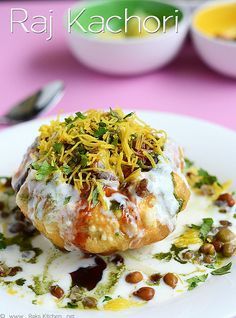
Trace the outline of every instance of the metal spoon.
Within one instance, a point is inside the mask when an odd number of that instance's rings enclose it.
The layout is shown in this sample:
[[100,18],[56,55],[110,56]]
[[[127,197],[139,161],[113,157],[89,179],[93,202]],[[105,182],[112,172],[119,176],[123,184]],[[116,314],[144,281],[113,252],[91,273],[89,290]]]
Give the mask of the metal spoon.
[[29,97],[15,106],[7,113],[4,116],[0,117],[0,125],[11,125],[30,120],[38,116],[38,115],[47,111],[58,103],[61,99],[64,93],[64,83],[61,81],[55,81],[49,83]]

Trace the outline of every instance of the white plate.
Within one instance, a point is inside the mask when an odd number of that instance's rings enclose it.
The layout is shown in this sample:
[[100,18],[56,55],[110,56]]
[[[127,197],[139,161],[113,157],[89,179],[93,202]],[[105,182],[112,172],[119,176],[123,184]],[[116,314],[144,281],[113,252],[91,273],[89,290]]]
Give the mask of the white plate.
[[[25,314],[27,318],[41,318],[47,314],[62,315],[62,317],[73,318],[78,317],[82,318],[117,317],[133,317],[137,318],[150,317],[167,318],[171,317],[178,318],[197,318],[201,317],[214,318],[231,318],[236,317],[235,297],[236,293],[236,263],[234,260],[234,264],[231,274],[226,276],[216,276],[205,284],[194,290],[183,295],[163,303],[134,309],[120,312],[89,311],[69,310],[48,310],[39,306],[25,303],[23,299],[7,295],[0,290],[0,317],[3,314]],[[199,165],[207,169],[211,173],[216,174],[221,180],[233,179],[236,187],[236,168],[235,164],[236,160],[236,133],[228,129],[199,120],[187,117],[168,114],[143,111],[144,112],[137,112],[140,117],[151,125],[159,129],[164,129],[180,144],[185,148],[187,156],[192,159]],[[0,175],[11,175],[15,170],[20,162],[27,147],[33,140],[37,134],[37,130],[40,125],[49,120],[38,120],[10,128],[0,133]],[[30,316],[28,314],[41,316]]]

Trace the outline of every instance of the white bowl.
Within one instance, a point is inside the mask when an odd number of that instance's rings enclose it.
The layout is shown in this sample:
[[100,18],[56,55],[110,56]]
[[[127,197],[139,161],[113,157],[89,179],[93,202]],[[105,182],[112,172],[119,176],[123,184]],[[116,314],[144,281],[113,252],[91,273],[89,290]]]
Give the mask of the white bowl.
[[204,62],[212,69],[224,75],[231,77],[236,78],[236,42],[223,40],[206,35],[197,29],[194,25],[195,18],[198,13],[208,7],[224,4],[231,3],[236,3],[236,0],[227,0],[221,1],[210,1],[196,10],[193,16],[191,27],[191,32],[193,41],[196,49],[199,55]]
[[[74,30],[69,35],[69,45],[74,56],[85,65],[100,72],[118,75],[133,75],[143,73],[161,68],[172,61],[179,52],[186,37],[189,26],[189,15],[182,9],[179,10],[183,13],[183,18],[179,24],[179,33],[175,32],[174,28],[170,29],[165,33],[160,34],[156,36],[151,36],[143,38],[135,38],[111,39],[93,35],[89,36]],[[84,1],[76,4],[72,9],[87,7],[96,4],[97,6],[97,2],[89,2]],[[104,1],[99,2],[104,3]]]
[[192,10],[196,9],[196,8],[206,2],[206,0],[167,0],[171,3],[175,3],[178,6],[186,8]]

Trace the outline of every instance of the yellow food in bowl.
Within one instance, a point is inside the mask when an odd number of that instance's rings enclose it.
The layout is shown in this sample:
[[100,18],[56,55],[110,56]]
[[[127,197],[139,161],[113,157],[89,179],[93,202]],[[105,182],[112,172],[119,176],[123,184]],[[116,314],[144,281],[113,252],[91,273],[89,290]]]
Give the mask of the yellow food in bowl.
[[113,33],[108,30],[108,29],[103,33],[99,33],[99,36],[105,38],[115,39],[136,38],[142,38],[150,36],[155,36],[166,32],[175,25],[174,22],[169,20],[165,21],[164,25],[158,24],[157,20],[153,19],[148,19],[145,23],[146,30],[143,26],[144,22],[147,17],[146,13],[141,11],[140,13],[139,11],[134,13],[134,16],[141,18],[139,19],[141,20],[135,19],[130,20],[127,24],[127,30],[124,25],[122,28],[122,32],[117,33]]
[[196,29],[207,36],[221,38],[227,40],[236,40],[236,3],[229,2],[224,4],[214,5],[205,8],[197,13],[194,19],[193,24]]

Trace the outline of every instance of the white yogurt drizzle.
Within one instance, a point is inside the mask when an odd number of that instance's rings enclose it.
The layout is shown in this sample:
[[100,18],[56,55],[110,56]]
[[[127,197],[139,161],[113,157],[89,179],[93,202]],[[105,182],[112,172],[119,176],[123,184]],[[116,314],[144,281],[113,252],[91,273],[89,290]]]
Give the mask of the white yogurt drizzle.
[[[74,239],[74,222],[79,212],[83,207],[78,208],[78,204],[80,200],[80,195],[71,185],[60,182],[60,174],[55,174],[52,180],[48,182],[40,181],[35,181],[35,171],[31,169],[17,197],[20,197],[26,186],[30,196],[28,203],[28,212],[33,223],[42,222],[49,232],[51,224],[56,223],[59,228],[61,238],[64,240],[66,249],[71,250],[77,249],[72,243]],[[184,181],[186,179],[182,174],[180,168],[179,150],[174,142],[168,140],[165,147],[164,156],[159,156],[158,167],[147,172],[142,172],[139,177],[139,180],[144,179],[148,179],[147,189],[156,199],[154,207],[146,211],[151,214],[153,221],[157,220],[169,227],[171,231],[174,229],[176,221],[176,215],[179,209],[179,203],[175,197],[174,192],[174,186],[172,176],[172,172],[178,173]],[[129,226],[125,229],[126,234],[129,238],[142,237],[143,232],[139,230],[135,219],[135,214],[139,217],[137,205],[142,199],[135,193],[135,184],[130,186],[129,191],[132,193],[134,204],[125,194],[115,193],[110,196],[105,198],[108,207],[108,211],[101,211],[108,217],[115,217],[110,211],[111,202],[115,201],[119,203],[127,213],[131,207],[134,212],[134,215],[129,215]],[[104,180],[104,185],[108,186],[117,192],[119,187],[119,182],[110,180]],[[32,160],[28,154],[32,149],[33,145],[28,151],[21,166],[23,172],[26,166],[28,168]],[[65,199],[70,197],[69,203],[65,204]],[[50,204],[49,208],[45,208],[45,204]],[[13,183],[17,183],[16,177]],[[22,177],[22,172],[18,178]]]

